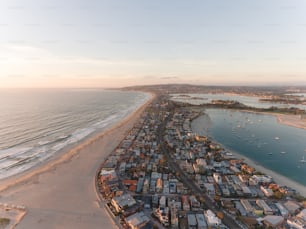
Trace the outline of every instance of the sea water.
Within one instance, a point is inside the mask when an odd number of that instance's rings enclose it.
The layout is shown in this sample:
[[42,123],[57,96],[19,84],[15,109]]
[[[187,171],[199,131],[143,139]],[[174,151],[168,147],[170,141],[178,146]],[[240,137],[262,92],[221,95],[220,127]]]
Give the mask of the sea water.
[[150,95],[138,92],[134,92],[94,89],[0,89],[0,179],[19,173],[32,167],[51,157],[56,153],[66,147],[83,140],[90,135],[104,130],[122,119],[135,110],[146,101],[150,98]]

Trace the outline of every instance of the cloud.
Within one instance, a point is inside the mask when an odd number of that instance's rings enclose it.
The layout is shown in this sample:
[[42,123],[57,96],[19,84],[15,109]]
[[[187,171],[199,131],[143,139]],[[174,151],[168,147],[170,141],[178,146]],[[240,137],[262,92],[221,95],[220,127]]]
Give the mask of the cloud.
[[160,77],[160,79],[165,80],[170,80],[179,79],[179,77],[175,76],[167,76],[163,77]]

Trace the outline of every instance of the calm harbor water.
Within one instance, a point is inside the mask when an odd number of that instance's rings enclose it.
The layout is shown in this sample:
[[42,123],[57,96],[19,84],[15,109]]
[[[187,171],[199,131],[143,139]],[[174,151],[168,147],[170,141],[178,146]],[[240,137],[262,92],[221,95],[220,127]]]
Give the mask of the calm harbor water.
[[[197,105],[202,104],[211,103],[213,99],[214,100],[233,100],[242,103],[247,106],[259,108],[268,108],[272,106],[283,108],[292,108],[290,107],[306,110],[306,105],[300,104],[291,104],[275,103],[262,101],[258,100],[261,98],[254,96],[249,96],[234,94],[211,94],[207,93],[209,94],[172,94],[172,100],[184,102]],[[300,93],[299,95],[305,97],[305,94]]]
[[205,109],[206,115],[201,116],[192,122],[192,128],[196,133],[210,136],[216,141],[220,143],[225,147],[251,159],[255,162],[273,171],[299,183],[306,187],[306,163],[303,163],[303,157],[306,161],[306,130],[283,125],[277,122],[274,116],[268,115],[221,109]]
[[82,140],[95,132],[99,132],[117,122],[125,117],[146,101],[151,96],[142,93],[105,90],[59,89],[38,90],[22,89],[0,89],[0,179],[20,172],[28,169],[49,158],[57,152],[65,147]]

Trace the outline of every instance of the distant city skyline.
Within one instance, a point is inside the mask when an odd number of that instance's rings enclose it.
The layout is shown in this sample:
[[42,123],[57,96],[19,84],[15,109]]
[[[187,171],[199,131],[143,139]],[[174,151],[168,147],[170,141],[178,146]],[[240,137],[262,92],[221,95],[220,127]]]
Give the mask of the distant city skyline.
[[163,1],[159,0],[153,1],[130,0],[126,1],[108,0],[101,1],[69,0],[40,1],[4,0],[0,6],[0,88],[15,87],[119,87],[137,85],[173,83],[182,83],[214,85],[306,85],[306,2],[301,0],[291,0],[249,1],[241,0],[225,1],[201,0],[183,1],[177,0]]

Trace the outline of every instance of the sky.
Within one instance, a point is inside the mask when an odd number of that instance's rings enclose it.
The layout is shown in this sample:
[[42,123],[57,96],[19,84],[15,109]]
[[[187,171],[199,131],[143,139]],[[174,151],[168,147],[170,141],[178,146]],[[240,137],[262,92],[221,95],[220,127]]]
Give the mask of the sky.
[[176,83],[184,83],[208,85],[306,85],[306,1],[302,0],[184,0],[121,0],[2,0],[0,8],[0,87],[117,87],[137,85]]

